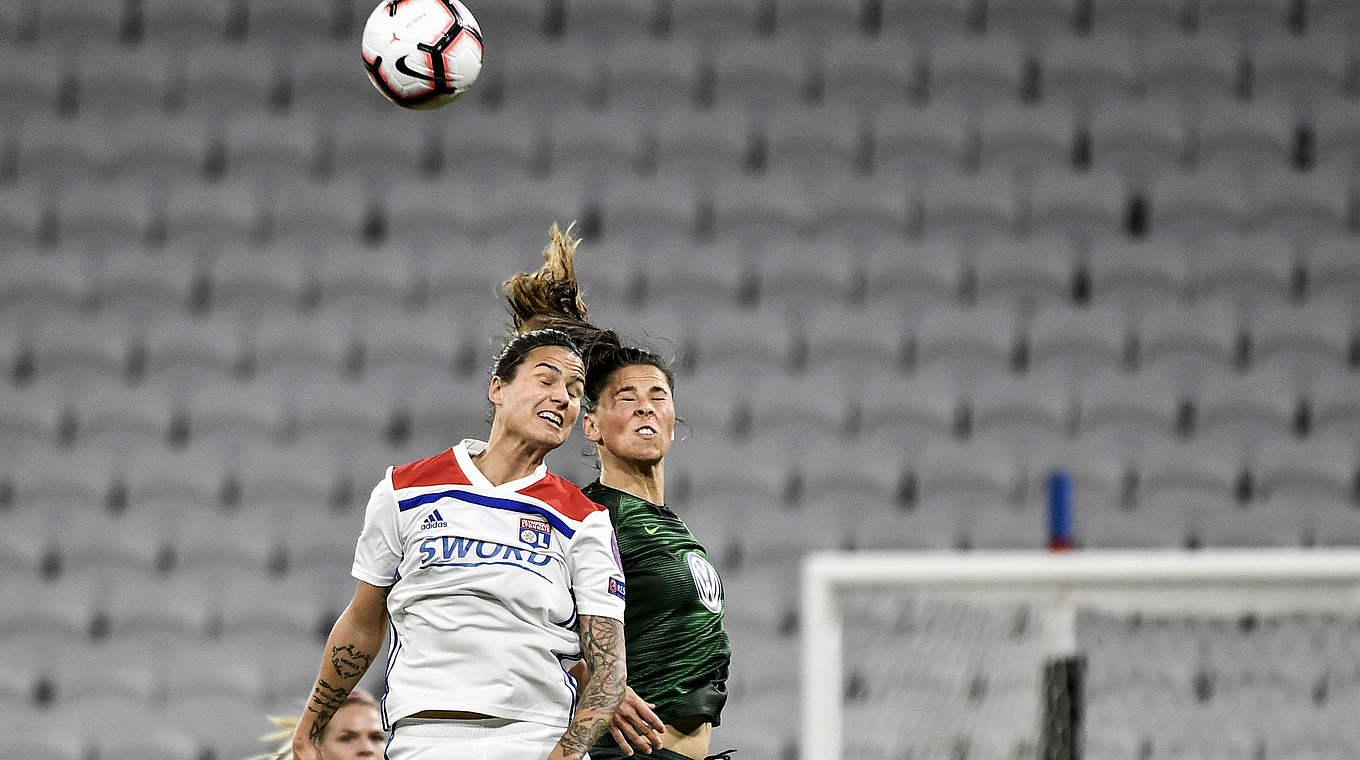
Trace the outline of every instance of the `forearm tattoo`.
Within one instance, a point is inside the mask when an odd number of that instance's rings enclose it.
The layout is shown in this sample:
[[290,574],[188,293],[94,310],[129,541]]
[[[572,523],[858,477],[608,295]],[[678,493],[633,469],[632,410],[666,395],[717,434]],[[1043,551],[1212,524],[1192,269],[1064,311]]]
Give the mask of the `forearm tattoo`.
[[570,725],[559,743],[567,756],[582,756],[606,730],[613,714],[623,699],[626,687],[625,649],[622,622],[611,618],[594,616],[581,616],[580,621],[580,638],[590,677]]
[[314,717],[308,735],[311,740],[318,741],[331,720],[374,659],[373,655],[359,650],[353,643],[340,646],[332,647],[329,662],[339,679],[334,683],[324,671],[319,677],[306,708]]

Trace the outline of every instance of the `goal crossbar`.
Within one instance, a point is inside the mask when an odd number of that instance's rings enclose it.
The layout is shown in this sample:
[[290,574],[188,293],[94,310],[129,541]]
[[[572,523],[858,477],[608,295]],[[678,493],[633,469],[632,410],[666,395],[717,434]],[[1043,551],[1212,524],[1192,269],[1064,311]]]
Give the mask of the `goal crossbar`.
[[1145,589],[1169,592],[1211,586],[1218,588],[1240,586],[1257,591],[1307,589],[1307,607],[1360,610],[1360,549],[1246,549],[1242,550],[1150,551],[990,552],[817,552],[804,559],[801,591],[803,756],[816,760],[840,760],[842,734],[842,629],[836,594],[839,589],[882,587],[1031,593],[1045,588],[1077,595]]

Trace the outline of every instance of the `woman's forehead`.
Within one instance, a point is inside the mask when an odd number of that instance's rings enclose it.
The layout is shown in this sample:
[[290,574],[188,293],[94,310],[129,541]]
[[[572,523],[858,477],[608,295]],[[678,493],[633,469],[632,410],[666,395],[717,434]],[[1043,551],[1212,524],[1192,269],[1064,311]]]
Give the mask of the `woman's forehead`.
[[577,354],[562,346],[538,346],[525,355],[525,365],[532,367],[541,364],[547,364],[559,370],[572,375],[584,375],[584,366],[582,360]]
[[661,369],[649,364],[634,364],[619,368],[611,375],[608,386],[611,391],[615,391],[630,387],[639,391],[648,391],[657,387],[670,389],[670,385],[665,374]]

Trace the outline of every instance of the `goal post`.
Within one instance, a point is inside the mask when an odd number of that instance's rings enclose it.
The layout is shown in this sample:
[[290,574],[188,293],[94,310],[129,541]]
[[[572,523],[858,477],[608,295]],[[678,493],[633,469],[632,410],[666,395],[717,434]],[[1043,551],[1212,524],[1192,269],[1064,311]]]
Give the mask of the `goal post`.
[[[1030,656],[1043,652],[1030,685],[1043,679],[1044,662],[1074,655],[1080,646],[1075,633],[1077,610],[1093,610],[1116,615],[1182,615],[1216,617],[1308,614],[1334,616],[1353,625],[1360,619],[1360,549],[1254,549],[1250,550],[1014,552],[819,552],[804,558],[801,593],[802,755],[809,760],[840,760],[845,756],[845,694],[851,688],[846,675],[846,594],[863,593],[868,617],[883,616],[887,607],[917,604],[924,594],[966,599],[984,606],[1019,603],[1036,619]],[[854,658],[875,657],[865,669],[888,678],[905,679],[894,661],[915,656],[912,652],[864,652],[878,645],[855,641]],[[969,637],[968,622],[959,624],[958,639]],[[1041,720],[1035,720],[1032,735],[1037,746]],[[1051,756],[1035,745],[1031,756]],[[890,630],[875,642],[895,640]],[[878,727],[874,730],[908,730],[903,722],[897,729]],[[950,633],[935,636],[948,644]]]

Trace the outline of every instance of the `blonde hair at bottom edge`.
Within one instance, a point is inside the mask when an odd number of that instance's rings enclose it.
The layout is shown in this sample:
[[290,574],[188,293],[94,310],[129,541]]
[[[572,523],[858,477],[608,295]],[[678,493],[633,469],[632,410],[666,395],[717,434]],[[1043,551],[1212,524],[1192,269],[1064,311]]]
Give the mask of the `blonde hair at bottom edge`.
[[[281,742],[274,750],[258,755],[253,756],[247,760],[293,760],[292,739],[299,721],[299,717],[286,717],[270,716],[266,719],[275,726],[277,730],[261,737],[262,742]],[[379,709],[379,704],[376,699],[364,691],[356,689],[350,693],[337,711],[356,704]]]

